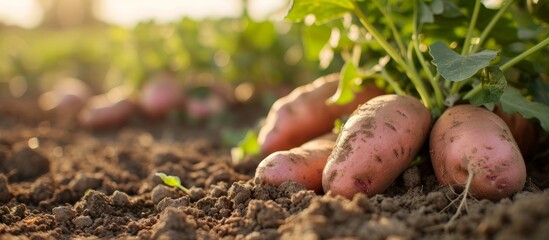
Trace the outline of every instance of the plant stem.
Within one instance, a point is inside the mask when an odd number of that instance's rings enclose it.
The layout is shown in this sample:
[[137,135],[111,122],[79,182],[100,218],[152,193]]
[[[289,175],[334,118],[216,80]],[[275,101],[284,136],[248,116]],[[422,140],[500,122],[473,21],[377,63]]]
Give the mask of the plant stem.
[[190,195],[190,190],[180,185],[178,186],[177,187],[183,191],[188,195]]
[[533,47],[529,49],[521,54],[515,57],[499,67],[503,71],[507,70],[515,64],[519,62],[538,50],[542,49],[548,45],[549,45],[549,37],[537,44]]
[[402,37],[397,29],[391,16],[391,11],[389,8],[388,10],[383,6],[381,4],[378,0],[373,0],[374,3],[378,9],[386,19],[393,34],[396,41],[398,47],[402,55],[406,54],[405,53],[405,49],[404,45],[402,41]]
[[488,35],[504,13],[505,13],[514,1],[515,0],[507,0],[504,5],[500,8],[496,14],[491,20],[487,26],[485,27],[480,36],[479,41],[473,48],[471,52],[471,53],[475,53],[478,49],[483,43],[486,39]]
[[[464,56],[469,54],[470,46],[473,33],[478,17],[479,12],[480,10],[481,0],[476,0],[471,21],[470,21],[463,48],[462,49],[461,55]],[[453,83],[452,88],[450,93],[452,94],[456,94],[460,90],[464,83],[466,83],[470,80],[463,80],[465,81],[455,82]]]
[[401,88],[399,84],[391,77],[385,69],[386,68],[382,68],[380,72],[382,77],[388,82],[395,91],[396,94],[401,95],[405,95],[405,93]]
[[437,84],[437,82],[425,60],[423,55],[420,50],[419,45],[419,22],[418,16],[419,2],[416,0],[414,2],[413,25],[413,35],[412,40],[416,55],[434,91],[435,94],[436,104],[441,110],[443,107],[443,97],[440,89]]
[[462,51],[461,55],[466,55],[469,53],[471,41],[473,34],[474,29],[477,21],[479,12],[480,10],[481,0],[476,0],[474,8],[473,13],[466,36],[466,37]]
[[473,89],[472,89],[464,95],[463,99],[467,100],[479,93],[482,89],[482,84],[478,84],[476,87],[475,85]]
[[402,56],[398,54],[394,47],[390,45],[387,41],[379,32],[366,18],[360,7],[357,2],[353,1],[354,7],[354,11],[356,15],[359,19],[361,23],[367,30],[376,40],[395,62],[403,68],[407,75],[410,79],[418,92],[425,106],[430,109],[432,108],[431,105],[429,95],[424,85],[416,71],[415,71],[403,60]]

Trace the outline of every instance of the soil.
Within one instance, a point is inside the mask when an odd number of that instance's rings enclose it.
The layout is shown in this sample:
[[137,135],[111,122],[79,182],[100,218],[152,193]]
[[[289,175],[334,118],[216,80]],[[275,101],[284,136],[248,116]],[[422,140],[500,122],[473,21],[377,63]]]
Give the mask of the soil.
[[[289,182],[277,187],[259,184],[252,179],[257,159],[250,159],[246,164],[232,165],[229,147],[222,143],[218,128],[198,124],[192,125],[147,122],[133,119],[129,125],[117,131],[93,132],[70,125],[59,126],[51,114],[42,113],[36,106],[34,99],[18,99],[0,98],[0,239],[72,239],[76,238],[105,239],[404,239],[549,239],[549,164],[547,160],[529,162],[529,176],[525,189],[511,198],[495,201],[467,198],[467,209],[454,221],[450,221],[461,199],[458,192],[437,184],[429,162],[425,162],[409,169],[384,193],[369,198],[360,194],[349,200],[308,191],[298,184]],[[243,108],[225,127],[251,127],[264,111]],[[191,187],[189,196],[180,190],[166,186],[154,174],[158,172],[178,176],[184,186]]]

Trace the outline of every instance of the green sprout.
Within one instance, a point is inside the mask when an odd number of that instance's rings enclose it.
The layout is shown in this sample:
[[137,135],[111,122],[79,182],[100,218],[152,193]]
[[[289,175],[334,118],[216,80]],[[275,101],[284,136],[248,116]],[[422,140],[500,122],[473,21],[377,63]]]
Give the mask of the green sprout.
[[232,155],[233,162],[237,163],[239,162],[246,157],[251,156],[255,156],[259,154],[260,154],[260,146],[258,142],[258,138],[256,133],[252,130],[249,130],[246,134],[244,138],[239,142],[238,146],[231,149],[231,157]]
[[168,186],[172,187],[176,187],[180,189],[188,195],[190,195],[190,190],[181,185],[181,182],[179,177],[177,176],[169,176],[164,173],[156,173],[155,175],[161,178],[162,181]]

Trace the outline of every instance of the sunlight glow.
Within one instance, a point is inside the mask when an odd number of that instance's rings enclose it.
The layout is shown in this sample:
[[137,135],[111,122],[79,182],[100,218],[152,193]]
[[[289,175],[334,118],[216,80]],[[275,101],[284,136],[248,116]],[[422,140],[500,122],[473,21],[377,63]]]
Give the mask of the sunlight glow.
[[[228,17],[237,17],[241,16],[243,9],[243,0],[201,0],[199,1],[187,0],[96,0],[94,12],[99,19],[111,24],[129,27],[135,26],[140,21],[153,19],[158,22],[163,23],[177,20],[185,16],[196,19]],[[0,23],[28,28],[32,28],[37,26],[41,23],[43,16],[41,4],[41,0],[0,0]],[[248,3],[249,14],[253,19],[262,20],[266,19],[275,20],[282,20],[289,9],[290,0],[249,0]]]
[[0,22],[9,25],[14,25],[26,28],[31,28],[35,27],[41,22],[42,16],[41,9],[36,0],[0,0]]

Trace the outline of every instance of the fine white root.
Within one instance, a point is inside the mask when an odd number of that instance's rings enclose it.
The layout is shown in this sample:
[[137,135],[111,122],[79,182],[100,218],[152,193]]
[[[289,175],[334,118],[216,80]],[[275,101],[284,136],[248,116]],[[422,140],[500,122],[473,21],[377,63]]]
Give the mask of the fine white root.
[[[468,176],[464,191],[462,192],[461,197],[461,201],[456,211],[456,212],[446,224],[445,224],[444,228],[447,232],[449,228],[461,214],[463,210],[464,207],[467,212],[468,210],[467,203],[467,199],[469,192],[470,187],[474,176],[474,173],[472,169],[471,164],[468,164]],[[454,202],[452,201],[451,205]],[[459,199],[459,196],[458,198],[455,199]]]

